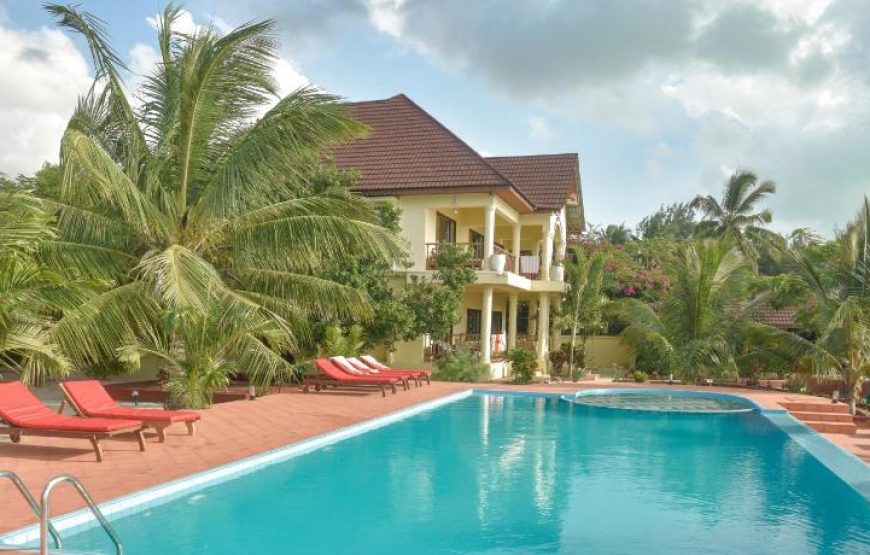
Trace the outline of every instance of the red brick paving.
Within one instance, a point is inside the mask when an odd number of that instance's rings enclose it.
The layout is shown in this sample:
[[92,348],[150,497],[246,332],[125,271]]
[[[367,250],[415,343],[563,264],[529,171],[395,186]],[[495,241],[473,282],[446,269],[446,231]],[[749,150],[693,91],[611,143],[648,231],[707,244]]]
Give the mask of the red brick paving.
[[[104,463],[96,463],[89,443],[81,440],[23,437],[21,444],[0,443],[0,469],[12,470],[20,475],[36,496],[48,479],[57,474],[67,472],[81,478],[99,502],[236,460],[468,388],[469,384],[435,383],[383,398],[378,393],[338,392],[304,394],[292,390],[251,401],[224,403],[205,411],[196,437],[187,437],[184,425],[170,428],[166,444],[157,443],[155,437],[148,437],[146,453],[139,452],[134,441],[114,440],[104,442]],[[36,521],[8,483],[0,483],[0,532],[6,532]],[[779,402],[800,399],[825,402],[818,398],[780,392],[719,388],[702,389],[744,394],[766,408],[780,408]],[[826,435],[831,440],[870,463],[870,430],[863,430],[854,436]],[[610,383],[583,382],[566,384],[515,386],[480,384],[481,389],[520,389],[528,391],[570,391],[593,387],[611,387]],[[61,514],[82,506],[76,497],[62,487],[53,498],[53,514]],[[621,387],[637,387],[633,384],[612,384]]]

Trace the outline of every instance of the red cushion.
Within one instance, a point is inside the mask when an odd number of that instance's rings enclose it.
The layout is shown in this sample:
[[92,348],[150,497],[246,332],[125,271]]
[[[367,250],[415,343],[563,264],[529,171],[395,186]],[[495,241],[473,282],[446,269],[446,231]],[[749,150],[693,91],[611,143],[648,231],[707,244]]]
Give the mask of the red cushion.
[[64,431],[108,432],[141,426],[141,422],[133,420],[121,420],[98,418],[83,418],[66,416],[58,414],[47,407],[37,398],[20,382],[0,383],[0,417],[14,427],[29,429]]
[[170,411],[155,409],[144,409],[124,407],[111,398],[103,386],[96,380],[84,380],[80,381],[70,381],[63,384],[68,393],[83,414],[90,417],[133,419],[152,422],[183,422],[200,420],[200,414],[190,411]]

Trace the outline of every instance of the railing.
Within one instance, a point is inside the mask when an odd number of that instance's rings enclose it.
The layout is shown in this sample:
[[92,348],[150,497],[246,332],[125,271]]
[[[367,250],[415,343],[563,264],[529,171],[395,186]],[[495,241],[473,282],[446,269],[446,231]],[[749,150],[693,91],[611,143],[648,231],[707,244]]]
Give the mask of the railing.
[[[455,333],[447,340],[438,340],[430,339],[425,351],[425,360],[430,361],[435,361],[450,353],[463,349],[479,355],[481,351],[481,334]],[[493,344],[490,357],[492,361],[500,361],[504,359],[507,350],[511,348],[506,341],[506,333],[494,333],[491,340]],[[535,343],[533,339],[521,343],[520,338],[529,336],[517,336],[517,346],[527,346],[533,350]],[[495,338],[500,335],[500,339]]]
[[[41,497],[40,524],[40,555],[48,555],[48,538],[49,530],[53,529],[50,522],[50,494],[56,486],[64,482],[70,482],[82,498],[100,525],[107,534],[114,545],[116,555],[123,555],[123,546],[115,531],[94,501],[82,483],[72,475],[62,474],[53,478],[46,484]],[[56,532],[51,533],[59,545],[59,536],[55,536]]]
[[506,256],[505,271],[512,272],[516,272],[516,258],[513,254],[502,247],[495,245],[494,248],[494,254],[502,254]]
[[520,275],[527,278],[527,279],[534,280],[540,279],[541,267],[541,261],[540,256],[534,255],[522,255],[520,258]]
[[[34,513],[34,515],[41,518],[42,509],[36,500],[29,491],[19,476],[15,473],[11,471],[0,471],[0,479],[5,478],[11,481]],[[57,549],[62,549],[62,540],[58,532],[50,522],[47,522],[45,529],[40,533],[50,534],[54,542]],[[47,548],[47,538],[46,540],[46,550]]]
[[434,270],[438,269],[437,256],[446,245],[452,245],[458,248],[470,251],[472,254],[472,258],[470,262],[470,266],[475,269],[480,270],[484,268],[484,261],[483,259],[484,247],[482,243],[455,243],[440,242],[436,243],[426,243],[426,250],[427,255],[426,262],[426,270]]
[[535,351],[537,342],[535,336],[526,334],[518,334],[516,337],[516,344],[511,348],[523,348]]

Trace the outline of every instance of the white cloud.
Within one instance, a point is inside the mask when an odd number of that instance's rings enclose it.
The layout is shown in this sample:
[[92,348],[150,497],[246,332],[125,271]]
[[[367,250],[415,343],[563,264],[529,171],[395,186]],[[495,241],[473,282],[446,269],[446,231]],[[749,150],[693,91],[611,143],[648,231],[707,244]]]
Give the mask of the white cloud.
[[526,118],[530,128],[530,136],[534,139],[543,139],[551,137],[553,134],[553,130],[547,119],[539,115],[533,115]]
[[34,31],[23,31],[10,28],[7,21],[0,21],[0,125],[0,171],[13,175],[20,173],[30,174],[39,168],[43,161],[57,161],[61,137],[80,94],[86,92],[91,83],[88,65],[71,40],[62,32],[45,28]]

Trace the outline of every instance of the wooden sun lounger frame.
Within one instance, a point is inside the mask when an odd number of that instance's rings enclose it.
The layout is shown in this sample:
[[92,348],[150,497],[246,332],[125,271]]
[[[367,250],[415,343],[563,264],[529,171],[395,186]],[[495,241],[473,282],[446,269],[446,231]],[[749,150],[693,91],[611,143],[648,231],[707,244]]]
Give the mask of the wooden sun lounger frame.
[[[396,383],[378,380],[374,380],[370,381],[366,380],[336,380],[323,375],[318,375],[314,376],[305,376],[303,380],[303,393],[308,393],[312,385],[317,392],[330,386],[345,388],[352,387],[373,388],[378,389],[382,392],[382,397],[386,397],[387,386],[391,388],[393,394],[397,393]],[[405,389],[406,385],[402,382]]]
[[[85,413],[75,401],[69,391],[65,388],[63,382],[59,386],[64,395],[57,413],[62,414],[67,404],[71,407],[76,414],[83,417],[88,417]],[[166,438],[166,429],[174,423],[167,421],[143,421],[143,428],[149,428],[154,429],[158,436],[159,443],[165,442]],[[194,436],[196,432],[196,421],[185,421],[189,436]],[[131,419],[136,420],[132,416]]]
[[36,428],[24,428],[11,425],[0,419],[0,435],[8,435],[11,441],[16,444],[20,442],[22,436],[66,438],[83,439],[88,439],[93,447],[97,462],[102,462],[103,456],[100,441],[122,435],[134,433],[138,442],[140,451],[145,451],[144,427],[128,428],[112,431],[99,432],[89,431],[57,430],[52,430]]

